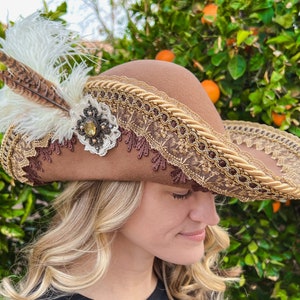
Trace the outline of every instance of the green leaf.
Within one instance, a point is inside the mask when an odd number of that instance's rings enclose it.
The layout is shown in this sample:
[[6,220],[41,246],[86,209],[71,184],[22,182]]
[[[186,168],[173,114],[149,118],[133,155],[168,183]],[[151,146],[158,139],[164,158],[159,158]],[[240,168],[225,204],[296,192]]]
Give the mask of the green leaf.
[[250,266],[254,266],[256,264],[257,260],[257,256],[253,254],[249,254],[249,253],[245,256],[244,260],[246,265]]
[[287,300],[289,299],[285,290],[281,289],[280,284],[281,286],[281,283],[283,282],[279,281],[275,283],[275,288],[274,288],[272,293],[271,298],[283,300]]
[[260,201],[259,203],[259,207],[257,211],[259,212],[269,205],[270,205],[270,201]]
[[251,242],[248,246],[248,248],[251,253],[255,253],[258,249],[258,247],[255,241],[251,241]]
[[211,61],[214,66],[219,66],[226,58],[227,57],[227,53],[221,52],[212,56]]
[[2,181],[0,181],[0,191],[2,191],[5,187],[5,183]]
[[251,46],[256,42],[257,38],[256,36],[250,36],[244,41],[246,45]]
[[48,199],[52,200],[53,199],[57,197],[60,193],[60,191],[52,189],[54,188],[52,187],[35,187],[36,191],[45,198]]
[[18,197],[18,199],[17,203],[21,203],[25,202],[28,198],[30,194],[31,192],[32,194],[32,190],[31,187],[27,186],[20,192],[20,193]]
[[223,94],[230,97],[232,96],[232,89],[230,85],[229,86],[228,82],[222,81],[219,82],[219,87],[222,93]]
[[263,108],[262,109],[261,105],[253,105],[250,110],[254,115],[260,114],[262,112]]
[[0,211],[0,215],[5,218],[7,219],[11,219],[21,216],[23,214],[23,210],[21,209],[1,209]]
[[300,52],[297,53],[297,54],[292,57],[291,57],[290,61],[293,63],[298,62],[296,61],[300,60]]
[[5,64],[1,62],[0,63],[0,71],[4,71],[8,69],[7,68]]
[[259,247],[265,249],[265,250],[269,250],[271,248],[270,243],[266,240],[260,239],[258,242]]
[[232,78],[235,80],[241,77],[245,73],[246,69],[246,61],[243,56],[239,55],[237,55],[232,58],[232,60],[231,58],[228,64],[228,70]]
[[31,192],[28,196],[26,203],[25,209],[24,211],[24,215],[22,216],[21,223],[22,225],[25,222],[32,210],[34,206],[35,202],[35,198],[33,194]]
[[276,37],[272,38],[271,38],[267,40],[267,44],[277,44],[290,43],[294,43],[294,39],[289,35],[287,34],[283,34]]
[[268,232],[271,237],[276,238],[278,237],[279,233],[277,230],[271,228]]
[[277,266],[284,267],[284,264],[280,262],[281,261],[274,259],[276,260],[271,259],[270,262],[272,264]]
[[274,22],[280,25],[284,28],[286,29],[292,27],[292,26],[294,22],[294,18],[292,13],[290,13],[282,16],[278,15],[274,18],[273,19]]
[[256,18],[260,20],[265,24],[270,24],[274,15],[274,11],[272,7],[269,7],[269,8],[261,10],[256,11],[256,12],[251,14],[249,17],[252,18]]
[[251,34],[251,31],[241,30],[239,30],[237,34],[237,44],[238,46],[245,41],[250,34]]
[[24,232],[18,225],[11,223],[7,223],[7,224],[0,226],[0,232],[4,235],[10,238],[22,238],[24,236]]
[[300,137],[300,127],[292,126],[291,126],[288,131],[293,134],[299,137]]
[[5,172],[0,169],[0,177],[7,183],[11,184],[12,180]]
[[2,251],[7,252],[9,251],[8,246],[8,241],[6,237],[2,235],[0,235],[0,254]]
[[257,90],[249,94],[249,97],[250,101],[254,104],[260,105],[263,95],[263,89],[257,89]]
[[267,107],[268,107],[274,104],[275,98],[276,95],[274,91],[270,90],[265,90],[263,97],[263,104]]
[[239,235],[246,231],[247,229],[247,227],[246,226],[242,226],[238,232],[235,234]]
[[255,11],[259,11],[270,8],[271,7],[272,7],[273,0],[269,1],[264,0],[262,1],[253,1],[253,3],[252,10]]
[[273,71],[271,77],[270,82],[273,83],[280,81],[284,76],[278,72],[277,71]]
[[241,243],[233,239],[231,239],[230,246],[228,250],[227,249],[228,253],[233,251],[240,247],[241,245]]
[[52,20],[61,20],[60,17],[66,14],[67,10],[67,4],[68,3],[64,2],[57,7],[55,11],[51,11],[47,10],[45,14],[46,17]]

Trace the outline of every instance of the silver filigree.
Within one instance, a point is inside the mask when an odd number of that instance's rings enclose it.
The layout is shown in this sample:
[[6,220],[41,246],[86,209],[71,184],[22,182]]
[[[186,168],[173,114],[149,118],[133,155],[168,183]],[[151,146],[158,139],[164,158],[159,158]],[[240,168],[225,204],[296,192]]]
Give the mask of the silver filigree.
[[118,127],[116,118],[112,114],[108,105],[99,102],[90,95],[86,95],[84,99],[72,110],[71,115],[74,125],[74,130],[77,134],[79,141],[85,146],[85,150],[103,156],[107,155],[107,151],[115,147],[117,143],[117,139],[120,137],[121,133]]

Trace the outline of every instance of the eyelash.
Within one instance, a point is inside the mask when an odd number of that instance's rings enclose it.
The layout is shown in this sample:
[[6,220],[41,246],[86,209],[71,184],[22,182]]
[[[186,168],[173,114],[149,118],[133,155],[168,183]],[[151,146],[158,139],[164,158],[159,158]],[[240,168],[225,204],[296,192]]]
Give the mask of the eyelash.
[[192,191],[190,190],[185,194],[179,194],[173,193],[173,195],[172,195],[174,199],[185,199],[189,197],[192,193]]

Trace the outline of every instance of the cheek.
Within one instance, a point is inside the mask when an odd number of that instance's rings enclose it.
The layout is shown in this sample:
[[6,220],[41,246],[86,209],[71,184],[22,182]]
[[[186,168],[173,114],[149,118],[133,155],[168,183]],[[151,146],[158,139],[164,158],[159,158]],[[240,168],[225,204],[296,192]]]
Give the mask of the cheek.
[[124,230],[129,233],[129,232],[133,232],[138,233],[146,238],[156,237],[156,238],[160,237],[171,238],[181,230],[183,224],[188,217],[188,213],[184,206],[177,205],[173,202],[171,206],[169,202],[164,206],[160,201],[159,205],[154,205],[154,203],[151,203],[152,198],[150,201],[146,201],[142,202],[140,206],[136,210],[127,221],[124,226]]
[[128,220],[122,229],[122,232],[131,238],[134,237],[141,240],[148,240],[153,243],[152,239],[157,242],[162,239],[162,238],[172,234],[176,229],[182,218],[171,217],[168,213],[161,210],[156,210],[144,209],[140,206]]
[[129,218],[122,228],[121,232],[126,239],[132,244],[149,251],[153,252],[154,248],[161,248],[165,247],[169,240],[171,240],[175,233],[176,227],[176,220],[168,215],[168,211],[161,207],[158,210],[155,206],[150,207],[147,203],[143,203],[137,209]]
[[186,219],[186,213],[181,213],[185,210],[180,209],[180,213],[171,213],[169,208],[169,214],[161,214],[161,210],[149,213],[143,212],[143,213],[138,209],[129,219],[127,223],[122,227],[121,232],[127,243],[126,247],[130,246],[157,257],[165,261],[176,264],[185,265],[193,263],[199,260],[203,256],[204,250],[203,242],[196,245],[185,241],[178,237],[177,234],[181,231]]

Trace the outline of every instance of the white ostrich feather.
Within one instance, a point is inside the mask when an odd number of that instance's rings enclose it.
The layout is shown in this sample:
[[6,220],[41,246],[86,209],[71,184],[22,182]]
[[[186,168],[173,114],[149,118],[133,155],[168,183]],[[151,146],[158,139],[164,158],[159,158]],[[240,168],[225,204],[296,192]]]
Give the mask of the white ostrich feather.
[[64,27],[62,23],[54,21],[47,20],[43,18],[37,13],[36,13],[17,22],[6,31],[6,39],[0,39],[1,44],[4,52],[30,67],[38,73],[55,84],[59,84],[63,75],[60,72],[61,65],[66,63],[66,57],[81,53],[73,46],[79,43],[79,38],[75,34]]
[[[32,69],[44,78],[53,83],[56,88],[57,93],[68,103],[71,110],[82,98],[82,91],[87,78],[87,74],[89,70],[84,63],[78,64],[74,67],[70,75],[65,74],[60,72],[63,65],[73,56],[78,54],[84,56],[78,51],[79,47],[73,47],[80,42],[77,37],[60,23],[44,19],[37,14],[34,14],[17,22],[6,31],[6,39],[0,39],[0,43],[2,47],[1,51]],[[71,117],[62,110],[44,106],[27,99],[22,95],[18,95],[5,86],[0,92],[0,131],[4,133],[10,125],[14,124],[18,132],[28,135],[29,140],[37,139],[42,137],[51,131],[53,134],[53,140],[57,139],[62,141],[71,137],[73,133]]]

